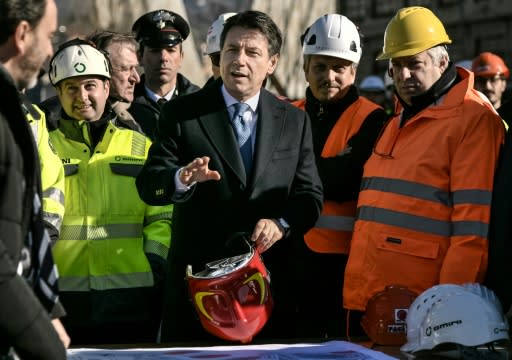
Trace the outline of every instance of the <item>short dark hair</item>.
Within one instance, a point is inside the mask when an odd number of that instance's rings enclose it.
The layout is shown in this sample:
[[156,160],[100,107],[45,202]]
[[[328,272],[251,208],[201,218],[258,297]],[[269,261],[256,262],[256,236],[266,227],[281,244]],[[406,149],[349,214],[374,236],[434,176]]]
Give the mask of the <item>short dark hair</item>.
[[25,20],[33,27],[37,26],[45,13],[47,2],[49,0],[0,0],[0,44],[4,44],[10,36],[14,34],[16,28],[20,22]]
[[221,34],[220,45],[222,50],[226,36],[230,29],[234,27],[241,27],[247,29],[258,29],[266,38],[269,45],[269,55],[271,56],[280,54],[282,43],[282,35],[280,30],[273,20],[266,14],[262,12],[253,10],[249,10],[237,14],[227,19],[225,23]]

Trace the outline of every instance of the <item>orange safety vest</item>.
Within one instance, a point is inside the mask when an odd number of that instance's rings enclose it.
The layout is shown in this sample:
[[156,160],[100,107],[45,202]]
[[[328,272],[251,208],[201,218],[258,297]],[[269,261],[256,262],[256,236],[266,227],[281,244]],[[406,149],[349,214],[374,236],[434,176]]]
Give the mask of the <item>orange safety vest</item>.
[[494,174],[500,148],[504,138],[504,128],[501,120],[488,101],[483,99],[473,88],[473,74],[463,69],[457,69],[461,80],[436,102],[401,124],[401,115],[397,115],[389,121],[365,165],[351,247],[345,271],[343,294],[344,309],[364,310],[369,299],[389,285],[399,284],[419,294],[436,284],[451,283],[479,282],[483,280],[487,265],[488,244],[487,240]]
[[[334,253],[347,254],[349,249],[355,218],[357,201],[338,202],[325,199],[322,212],[314,228],[307,232],[304,238],[307,245],[311,250],[321,253]],[[333,157],[346,149],[348,140],[357,133],[370,113],[380,108],[380,106],[361,96],[357,100],[350,105],[341,115],[331,131],[324,145],[321,155],[324,158]],[[304,110],[306,99],[294,101],[294,105]]]

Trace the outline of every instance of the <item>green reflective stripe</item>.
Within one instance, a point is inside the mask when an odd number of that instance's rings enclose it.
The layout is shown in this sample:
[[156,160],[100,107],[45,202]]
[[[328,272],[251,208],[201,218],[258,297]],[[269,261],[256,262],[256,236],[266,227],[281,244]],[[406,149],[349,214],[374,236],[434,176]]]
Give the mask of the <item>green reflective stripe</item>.
[[45,198],[53,200],[63,205],[64,205],[64,193],[60,189],[53,187],[51,187],[43,191],[43,198]]
[[164,220],[172,220],[172,212],[163,212],[161,213],[149,216],[146,217],[144,223],[146,224],[144,225],[150,224],[157,221]]
[[143,135],[139,133],[135,132],[133,132],[131,151],[131,155],[136,156],[144,157],[145,155],[146,141],[146,137]]
[[100,290],[104,290],[124,288],[149,287],[154,285],[152,273],[148,272],[142,273],[120,274],[113,274],[101,276],[88,277],[70,276],[61,276],[59,279],[59,291],[81,291]]
[[111,224],[100,226],[74,225],[69,225],[63,224],[61,228],[61,239],[70,240],[82,240],[86,239],[93,240],[99,240],[119,238],[135,238],[142,237],[143,233],[142,225],[137,223],[138,224]]
[[325,215],[321,215],[317,221],[315,225],[316,228],[320,228],[338,231],[352,231],[354,226],[355,219],[354,217],[344,216]]
[[43,219],[58,229],[61,227],[63,219],[60,215],[56,213],[52,213],[47,211],[43,211]]
[[393,179],[378,177],[371,177],[369,178],[363,178],[361,186],[361,190],[374,190],[391,193],[408,196],[421,199],[440,203],[451,208],[452,204],[452,200],[448,192],[432,186],[399,179]]
[[144,245],[144,252],[147,253],[151,253],[161,257],[166,260],[169,248],[161,243],[155,240],[153,240],[147,239]]
[[491,206],[492,193],[491,191],[481,190],[459,190],[454,192],[453,193],[453,204],[469,204],[486,205]]
[[453,222],[434,219],[422,216],[414,215],[392,210],[373,207],[361,206],[358,210],[358,219],[388,225],[410,229],[416,231],[447,237],[454,236],[466,236],[471,235],[483,237],[487,237],[488,229],[488,225],[482,222],[472,221],[457,221]]

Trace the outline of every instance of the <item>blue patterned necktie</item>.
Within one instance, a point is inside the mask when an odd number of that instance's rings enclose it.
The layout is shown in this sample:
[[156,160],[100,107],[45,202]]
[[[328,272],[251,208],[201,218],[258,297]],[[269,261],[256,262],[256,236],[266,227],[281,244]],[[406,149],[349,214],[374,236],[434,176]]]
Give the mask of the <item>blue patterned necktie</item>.
[[244,113],[249,109],[249,105],[244,103],[236,103],[233,105],[234,111],[232,121],[233,125],[235,129],[242,159],[243,161],[247,176],[249,175],[252,167],[252,153],[251,130],[249,124],[247,124],[243,117]]

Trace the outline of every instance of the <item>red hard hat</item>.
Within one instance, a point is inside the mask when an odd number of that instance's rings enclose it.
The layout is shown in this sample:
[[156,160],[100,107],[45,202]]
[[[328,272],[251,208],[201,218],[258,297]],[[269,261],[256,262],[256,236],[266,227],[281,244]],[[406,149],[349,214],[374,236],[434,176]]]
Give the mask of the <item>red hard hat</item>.
[[510,73],[508,68],[501,57],[497,55],[490,52],[483,52],[474,59],[472,65],[472,70],[475,74],[475,76],[486,77],[493,77],[497,75],[502,75],[508,79]]
[[370,339],[377,344],[382,345],[403,345],[406,341],[406,335],[407,331],[406,324],[406,317],[410,306],[417,295],[409,290],[405,287],[396,285],[390,285],[380,292],[376,294],[368,301],[364,315],[361,321],[362,327]]
[[245,254],[207,263],[205,269],[193,275],[191,266],[187,266],[187,277],[189,293],[202,325],[205,330],[219,338],[247,343],[251,342],[253,337],[261,330],[266,323],[273,309],[273,301],[270,290],[270,279],[269,274],[258,252],[249,244],[250,251]]

